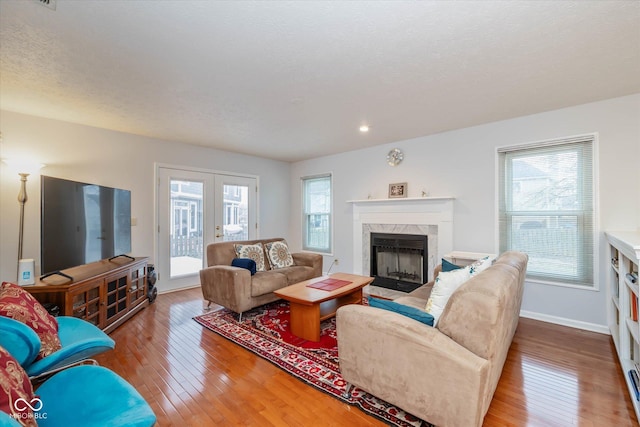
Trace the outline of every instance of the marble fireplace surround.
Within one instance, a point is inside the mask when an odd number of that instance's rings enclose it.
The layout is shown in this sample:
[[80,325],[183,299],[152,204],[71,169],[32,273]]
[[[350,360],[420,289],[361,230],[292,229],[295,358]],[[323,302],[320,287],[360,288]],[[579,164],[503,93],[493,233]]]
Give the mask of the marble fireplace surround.
[[443,255],[453,250],[453,197],[425,197],[423,198],[384,199],[353,200],[348,202],[353,205],[353,264],[355,274],[370,275],[370,236],[372,232],[428,235],[428,279],[432,280],[435,267]]

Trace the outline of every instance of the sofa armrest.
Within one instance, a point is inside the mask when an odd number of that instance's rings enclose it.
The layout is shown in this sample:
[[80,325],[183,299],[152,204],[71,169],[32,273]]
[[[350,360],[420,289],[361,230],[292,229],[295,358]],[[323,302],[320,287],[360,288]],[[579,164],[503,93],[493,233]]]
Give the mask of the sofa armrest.
[[300,266],[305,266],[313,268],[314,272],[313,277],[318,277],[322,275],[322,269],[323,259],[322,255],[313,253],[305,253],[302,252],[298,253],[291,253],[295,265]]
[[249,270],[242,268],[224,265],[216,265],[200,270],[201,285],[204,299],[228,308],[238,313],[240,313],[251,308],[251,283],[252,277]]
[[337,313],[337,334],[341,373],[346,381],[435,425],[460,426],[480,426],[484,416],[482,408],[483,398],[490,366],[488,361],[477,356],[436,329],[396,313],[366,306],[348,305],[340,308]]

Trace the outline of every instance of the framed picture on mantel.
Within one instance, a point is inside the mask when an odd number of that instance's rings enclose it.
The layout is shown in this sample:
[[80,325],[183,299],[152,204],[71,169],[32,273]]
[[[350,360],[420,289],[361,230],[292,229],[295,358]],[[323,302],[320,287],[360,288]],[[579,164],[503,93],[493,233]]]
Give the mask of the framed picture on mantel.
[[395,183],[389,184],[389,188],[388,197],[391,198],[406,198],[407,196],[407,183],[405,182],[403,183]]

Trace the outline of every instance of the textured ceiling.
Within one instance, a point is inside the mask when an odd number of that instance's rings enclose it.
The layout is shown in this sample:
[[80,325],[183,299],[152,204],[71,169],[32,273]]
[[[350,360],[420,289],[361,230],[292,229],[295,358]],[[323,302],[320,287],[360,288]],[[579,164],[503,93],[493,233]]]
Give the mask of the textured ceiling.
[[[288,161],[295,161],[640,92],[640,2],[632,1],[317,2],[98,1],[58,1],[55,12],[34,1],[0,0],[0,105],[2,109],[168,140],[207,146]],[[365,122],[371,126],[369,134],[359,134],[358,127]]]

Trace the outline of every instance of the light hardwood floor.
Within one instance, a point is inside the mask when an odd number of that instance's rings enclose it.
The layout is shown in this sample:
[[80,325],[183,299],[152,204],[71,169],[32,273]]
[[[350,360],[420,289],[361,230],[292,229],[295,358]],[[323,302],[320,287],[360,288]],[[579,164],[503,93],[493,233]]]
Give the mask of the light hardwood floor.
[[[307,385],[268,362],[197,324],[191,317],[205,312],[200,289],[192,289],[158,296],[157,301],[110,334],[116,342],[116,349],[97,357],[99,363],[115,371],[134,385],[150,404],[157,415],[159,426],[201,426],[224,425],[267,426],[384,426],[382,422]],[[638,425],[629,399],[610,336],[525,319],[521,319],[493,400],[484,422],[484,426],[633,426]]]

